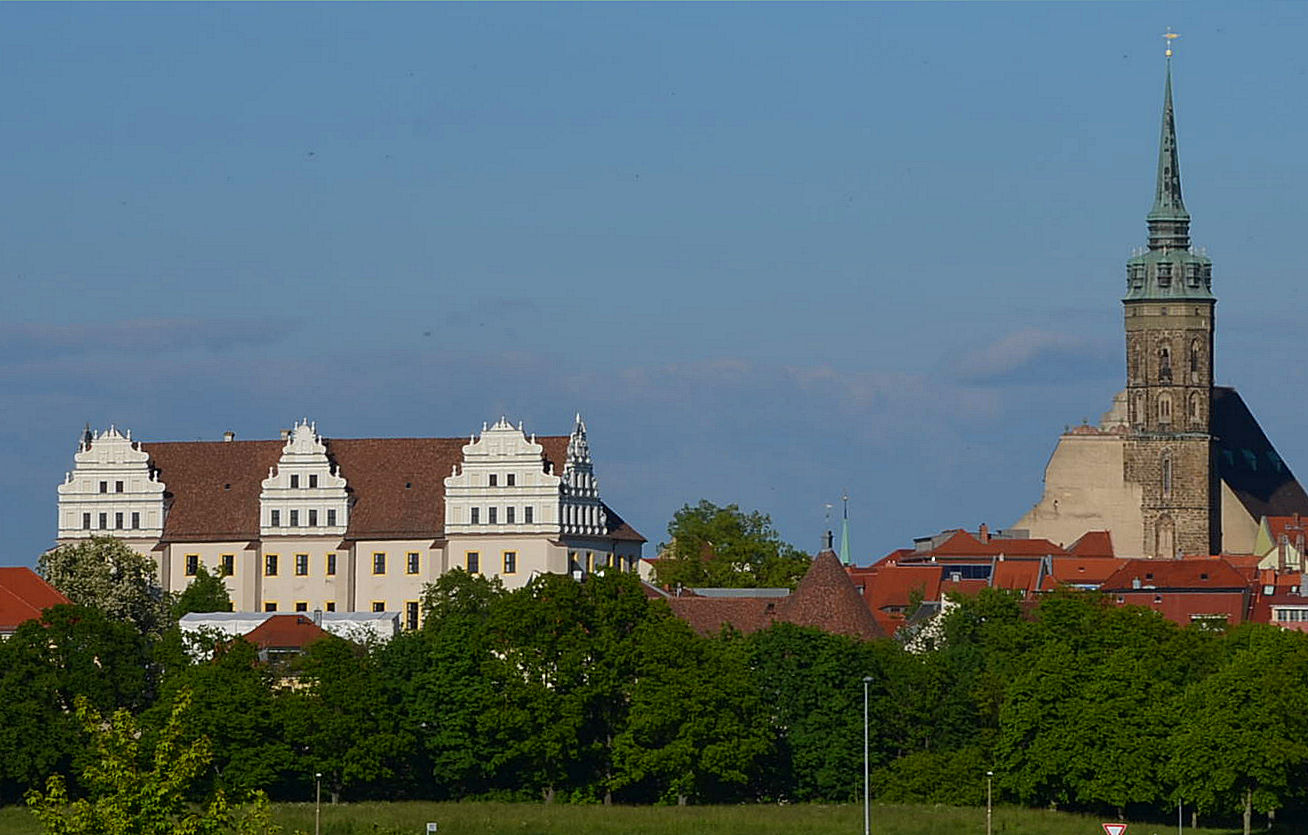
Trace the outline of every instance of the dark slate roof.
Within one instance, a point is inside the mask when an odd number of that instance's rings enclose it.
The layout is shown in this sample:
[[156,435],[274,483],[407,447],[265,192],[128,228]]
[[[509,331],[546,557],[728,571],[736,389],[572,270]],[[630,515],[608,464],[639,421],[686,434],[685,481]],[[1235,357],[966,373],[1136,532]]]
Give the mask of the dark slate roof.
[[1308,515],[1308,495],[1279,455],[1238,393],[1230,387],[1215,387],[1213,391],[1212,425],[1216,448],[1217,468],[1221,480],[1227,484],[1255,520],[1268,516],[1283,516],[1298,513]]
[[[338,466],[353,499],[345,539],[439,539],[444,537],[444,480],[462,460],[462,449],[470,440],[463,438],[411,438],[323,439],[329,459]],[[263,481],[279,460],[286,442],[279,440],[258,441],[174,442],[141,442],[165,487],[170,504],[162,539],[169,542],[254,540],[260,538],[259,501]],[[539,436],[534,439],[543,447],[542,464],[562,473],[569,436]],[[645,539],[608,507],[609,537],[641,542]]]

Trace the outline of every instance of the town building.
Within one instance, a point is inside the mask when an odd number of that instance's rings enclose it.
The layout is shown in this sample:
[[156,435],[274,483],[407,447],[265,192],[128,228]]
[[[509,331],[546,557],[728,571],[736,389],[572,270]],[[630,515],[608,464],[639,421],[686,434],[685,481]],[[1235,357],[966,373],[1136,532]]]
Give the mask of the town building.
[[1063,434],[1047,466],[1043,498],[1013,526],[1058,543],[1071,542],[1088,530],[1108,530],[1122,556],[1159,558],[1226,553],[1252,553],[1262,517],[1308,513],[1308,497],[1234,388],[1214,386],[1215,297],[1212,292],[1212,263],[1205,253],[1191,245],[1189,215],[1182,198],[1169,50],[1154,203],[1147,217],[1148,243],[1127,260],[1124,305],[1127,384],[1097,426],[1082,425]]
[[202,566],[223,578],[238,612],[399,612],[405,629],[418,626],[422,586],[454,568],[497,578],[507,587],[519,587],[537,573],[583,574],[601,568],[636,572],[644,539],[601,500],[584,423],[578,414],[570,435],[536,437],[502,419],[468,438],[326,438],[306,419],[283,431],[281,440],[238,441],[231,432],[214,442],[141,442],[114,427],[99,433],[84,431],[74,456],[74,466],[58,489],[58,543],[71,543],[97,535],[113,535],[155,561],[163,590],[181,591]]

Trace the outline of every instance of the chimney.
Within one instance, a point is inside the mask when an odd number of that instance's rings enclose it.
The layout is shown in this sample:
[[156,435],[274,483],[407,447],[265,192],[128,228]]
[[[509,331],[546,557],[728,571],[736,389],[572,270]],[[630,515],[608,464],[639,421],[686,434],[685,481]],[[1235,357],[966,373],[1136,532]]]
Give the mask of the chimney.
[[281,440],[285,441],[289,439],[292,430],[286,429],[282,429],[280,432],[280,436]]
[[234,432],[230,430],[228,430],[223,433],[223,442],[230,442],[234,441],[236,436]]
[[313,624],[321,628],[322,622],[322,609],[314,609],[313,612]]
[[990,535],[987,523],[981,523],[978,530],[978,539],[984,544],[990,542]]

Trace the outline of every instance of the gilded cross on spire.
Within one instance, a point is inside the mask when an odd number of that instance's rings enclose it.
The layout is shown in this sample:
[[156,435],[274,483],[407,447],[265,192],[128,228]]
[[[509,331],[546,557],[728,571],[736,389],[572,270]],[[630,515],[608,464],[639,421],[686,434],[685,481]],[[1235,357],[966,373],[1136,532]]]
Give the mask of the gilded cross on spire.
[[1181,36],[1178,33],[1172,32],[1170,25],[1162,36],[1165,40],[1166,47],[1165,52],[1165,57],[1169,58],[1173,55],[1172,42],[1177,38]]

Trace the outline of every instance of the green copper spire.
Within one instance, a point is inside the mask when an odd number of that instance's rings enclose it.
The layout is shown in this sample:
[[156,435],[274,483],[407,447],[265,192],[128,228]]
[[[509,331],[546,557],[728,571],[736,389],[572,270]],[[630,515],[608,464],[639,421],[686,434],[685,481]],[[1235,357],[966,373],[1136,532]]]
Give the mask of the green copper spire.
[[1151,249],[1186,249],[1189,245],[1189,215],[1183,203],[1178,157],[1171,75],[1171,59],[1169,54],[1166,65],[1165,90],[1157,172],[1155,203],[1148,216]]
[[844,495],[842,498],[844,504],[839,558],[842,564],[847,565],[851,565],[851,560],[849,544],[848,509],[848,496]]
[[1149,237],[1148,246],[1129,259],[1127,266],[1127,293],[1124,301],[1211,300],[1211,261],[1203,254],[1194,252],[1190,245],[1190,216],[1183,203],[1179,164],[1172,87],[1170,39],[1166,62],[1164,98],[1154,204],[1147,217]]

